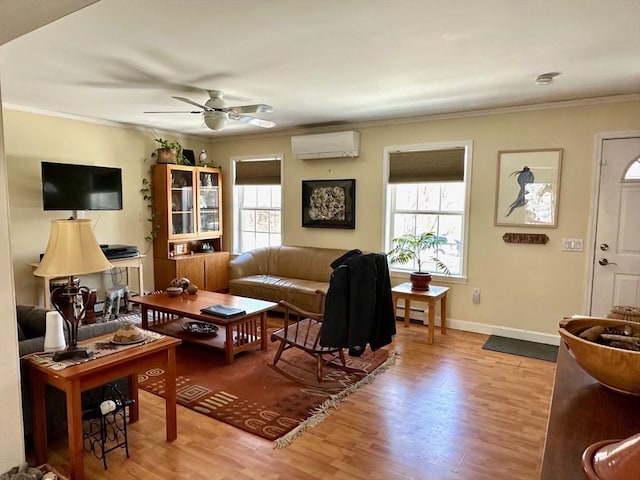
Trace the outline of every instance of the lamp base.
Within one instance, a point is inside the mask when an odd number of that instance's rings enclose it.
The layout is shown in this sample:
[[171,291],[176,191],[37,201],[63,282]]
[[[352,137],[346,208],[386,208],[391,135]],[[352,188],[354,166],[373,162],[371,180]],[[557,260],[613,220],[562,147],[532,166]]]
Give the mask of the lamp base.
[[93,351],[87,349],[83,347],[79,347],[70,347],[65,350],[58,352],[54,354],[52,359],[57,362],[68,359],[77,358],[84,359],[89,358],[93,355]]

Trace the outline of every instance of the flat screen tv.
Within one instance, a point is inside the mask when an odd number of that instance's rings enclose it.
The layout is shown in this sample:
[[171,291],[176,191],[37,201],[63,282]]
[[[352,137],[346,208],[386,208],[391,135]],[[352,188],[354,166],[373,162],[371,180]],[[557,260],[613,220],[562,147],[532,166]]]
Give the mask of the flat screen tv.
[[119,210],[123,209],[122,194],[122,172],[120,168],[46,162],[41,162],[43,210]]

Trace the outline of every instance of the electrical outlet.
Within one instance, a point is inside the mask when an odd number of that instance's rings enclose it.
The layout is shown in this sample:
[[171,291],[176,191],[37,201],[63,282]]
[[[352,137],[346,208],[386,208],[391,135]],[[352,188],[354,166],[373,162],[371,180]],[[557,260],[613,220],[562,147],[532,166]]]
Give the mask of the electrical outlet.
[[479,304],[480,302],[480,290],[479,288],[475,288],[473,291],[472,296],[472,302],[475,304]]

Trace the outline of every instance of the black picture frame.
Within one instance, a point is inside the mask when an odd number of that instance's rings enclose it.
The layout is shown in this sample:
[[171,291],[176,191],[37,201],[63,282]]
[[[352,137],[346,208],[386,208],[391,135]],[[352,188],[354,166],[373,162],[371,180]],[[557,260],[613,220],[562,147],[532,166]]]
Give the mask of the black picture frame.
[[302,226],[316,228],[330,228],[355,229],[355,200],[356,196],[355,187],[355,179],[341,179],[331,180],[302,180]]
[[188,163],[187,164],[191,166],[195,166],[195,155],[193,150],[187,149],[183,149],[182,153],[184,158],[185,158]]

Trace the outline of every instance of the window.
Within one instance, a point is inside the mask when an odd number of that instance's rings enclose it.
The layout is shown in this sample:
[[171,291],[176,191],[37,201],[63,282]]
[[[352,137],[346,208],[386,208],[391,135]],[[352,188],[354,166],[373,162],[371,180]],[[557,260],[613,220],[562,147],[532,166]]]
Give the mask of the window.
[[235,173],[234,182],[234,251],[240,253],[260,247],[281,245],[281,156],[267,159],[263,158],[237,159],[233,161]]
[[640,180],[640,160],[635,160],[629,167],[626,171],[624,177],[624,181],[631,181]]
[[[463,278],[466,274],[466,252],[470,182],[469,182],[471,142],[448,146],[402,147],[394,147],[385,149],[388,166],[386,244],[386,251],[391,249],[392,239],[408,233],[434,232],[443,242],[435,251],[429,252],[428,258],[422,260],[425,268],[432,273],[438,273],[435,263],[429,259],[434,256],[448,267],[452,276]],[[418,266],[412,263],[390,265],[395,271],[413,272]]]

